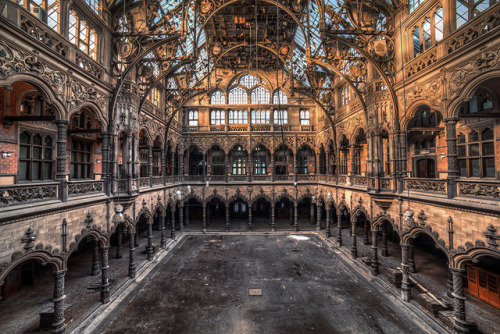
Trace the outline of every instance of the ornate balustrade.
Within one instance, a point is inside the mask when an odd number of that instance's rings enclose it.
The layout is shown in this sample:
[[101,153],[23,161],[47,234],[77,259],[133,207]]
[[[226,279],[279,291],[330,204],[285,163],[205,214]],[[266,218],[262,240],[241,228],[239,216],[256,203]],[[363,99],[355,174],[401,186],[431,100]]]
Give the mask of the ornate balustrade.
[[224,175],[211,175],[207,176],[207,181],[220,182],[225,182],[226,180],[226,176]]
[[118,185],[118,192],[127,192],[128,190],[128,180],[126,179],[120,179],[117,181]]
[[246,125],[229,125],[228,130],[230,132],[244,132],[249,131],[249,126],[245,124]]
[[293,181],[294,177],[294,175],[274,175],[274,180],[277,181]]
[[367,187],[368,181],[367,177],[363,176],[360,176],[356,175],[351,177],[351,181],[352,185],[361,186]]
[[271,125],[269,124],[254,124],[251,126],[251,130],[254,131],[271,131]]
[[391,190],[391,178],[381,178],[380,181],[380,189],[387,190]]
[[163,183],[163,177],[161,176],[153,176],[151,180],[152,180],[152,185],[154,186],[158,185],[162,185]]
[[15,184],[17,185],[0,186],[0,206],[14,205],[19,204],[24,204],[37,201],[50,200],[54,200],[58,198],[58,183],[47,183],[33,184],[29,184],[23,185]]
[[225,127],[227,126],[223,125],[211,125],[210,128],[210,132],[222,132],[226,131]]
[[248,181],[248,175],[230,175],[228,178],[229,181]]
[[88,73],[94,76],[99,79],[103,78],[104,69],[95,61],[88,56],[83,52],[78,49],[76,51],[76,56],[75,60],[76,64],[77,64]]
[[473,181],[457,180],[458,194],[459,196],[476,197],[498,200],[500,199],[500,182],[496,181],[484,182],[486,181]]
[[150,185],[150,177],[143,177],[139,178],[139,186],[140,188],[145,187],[149,187]]
[[100,193],[104,193],[104,180],[85,180],[81,181],[68,181],[68,196],[78,196],[90,194]]
[[261,181],[272,181],[272,175],[252,175],[252,181],[260,182]]
[[174,181],[174,176],[170,175],[172,176],[166,176],[166,183],[173,183]]
[[297,176],[297,180],[300,181],[316,181],[317,179],[317,175],[315,174],[298,174]]
[[341,184],[347,184],[347,176],[345,175],[339,175],[338,178],[338,183]]
[[421,179],[411,178],[406,181],[406,189],[420,192],[433,193],[442,194],[446,194],[447,181],[443,179]]
[[203,175],[184,175],[184,181],[188,181],[203,182],[205,178]]

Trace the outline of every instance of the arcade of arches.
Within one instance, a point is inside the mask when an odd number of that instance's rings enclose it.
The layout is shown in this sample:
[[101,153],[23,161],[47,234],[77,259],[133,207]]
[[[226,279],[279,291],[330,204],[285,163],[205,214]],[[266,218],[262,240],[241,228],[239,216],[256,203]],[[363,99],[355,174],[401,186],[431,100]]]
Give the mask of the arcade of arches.
[[497,332],[500,327],[500,6],[496,0],[409,0],[210,1],[58,0],[1,0],[0,13],[0,332],[51,331],[57,334],[75,328],[98,303],[108,303],[122,282],[132,278],[179,236],[198,233],[314,231],[366,266],[400,294],[403,302],[420,304],[454,333]]

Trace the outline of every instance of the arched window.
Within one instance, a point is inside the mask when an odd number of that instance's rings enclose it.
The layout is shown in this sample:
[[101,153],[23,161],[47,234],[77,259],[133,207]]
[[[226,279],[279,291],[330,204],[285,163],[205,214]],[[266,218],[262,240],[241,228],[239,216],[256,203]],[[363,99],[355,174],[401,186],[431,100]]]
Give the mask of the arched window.
[[85,1],[93,11],[97,14],[99,14],[100,8],[99,4],[99,0],[85,0]]
[[233,169],[232,174],[235,175],[245,175],[246,173],[246,154],[244,150],[241,146],[237,145],[233,150],[232,159],[232,165]]
[[258,84],[259,82],[257,78],[249,74],[247,74],[240,78],[239,83],[249,89]]
[[307,147],[302,147],[297,153],[297,173],[300,174],[308,174],[309,172],[308,160],[313,158],[314,155],[311,150]]
[[310,118],[309,111],[307,110],[302,110],[304,109],[300,110],[300,124],[303,125],[310,125]]
[[456,0],[456,28],[458,29],[469,21],[480,15],[481,13],[485,11],[491,6],[492,6],[498,2],[498,0]]
[[160,176],[161,174],[161,156],[162,144],[159,137],[157,137],[153,143],[152,152],[152,162],[153,166],[152,170],[153,176]]
[[148,95],[147,98],[150,101],[157,107],[160,107],[160,92],[159,88],[155,87],[154,87]]
[[248,122],[248,114],[246,110],[229,110],[228,114],[229,116],[229,124],[247,124]]
[[45,101],[38,91],[34,92],[30,92],[25,95],[24,96],[21,103],[19,107],[21,115],[22,114],[37,116],[54,116],[54,113],[50,107]]
[[252,110],[251,113],[251,123],[254,124],[269,124],[270,122],[270,111],[268,110]]
[[223,150],[218,146],[214,146],[211,151],[211,175],[224,175],[225,173],[225,155]]
[[43,22],[56,32],[60,32],[60,0],[43,0],[19,1],[14,1],[14,2],[25,8],[34,16],[39,20]]
[[274,112],[274,124],[280,125],[284,125],[288,124],[288,113],[286,109],[284,110],[279,110],[275,109]]
[[274,154],[275,170],[275,174],[278,175],[287,175],[288,173],[288,166],[289,156],[291,159],[291,153],[287,147],[283,145],[279,145],[281,146],[276,150]]
[[210,115],[210,124],[213,125],[221,125],[225,124],[225,111],[223,110],[211,110]]
[[341,90],[341,105],[343,106],[347,104],[351,101],[350,91],[350,87],[349,85],[345,85]]
[[486,177],[491,178],[495,177],[495,148],[494,133],[492,128],[486,128],[480,132],[473,130],[468,134],[468,139],[467,143],[465,134],[459,134],[457,143],[459,167],[460,176],[467,177]]
[[233,87],[229,92],[229,104],[247,104],[248,102],[248,98],[247,93],[243,88],[239,87]]
[[261,86],[259,86],[252,90],[251,95],[251,103],[254,104],[269,104],[270,102],[270,92]]
[[490,93],[484,90],[478,90],[471,100],[469,102],[469,113],[486,112],[491,111],[493,107],[493,98]]
[[282,91],[280,90],[278,90],[274,92],[273,97],[273,104],[286,104],[288,103],[288,99],[286,94]]
[[19,181],[36,181],[53,179],[53,157],[54,141],[51,135],[46,135],[39,133],[31,134],[24,130],[20,135],[20,139],[18,173]]
[[419,29],[417,26],[413,32],[412,37],[413,41],[414,57],[418,55],[420,52],[420,40]]
[[225,98],[224,94],[220,91],[217,91],[213,93],[211,97],[211,102],[209,102],[213,105],[220,105],[225,104]]
[[267,157],[268,153],[265,147],[261,145],[258,145],[253,152],[253,169],[254,167],[253,173],[256,175],[266,175],[267,173]]
[[188,114],[188,125],[191,126],[198,126],[198,111],[196,110],[190,110]]

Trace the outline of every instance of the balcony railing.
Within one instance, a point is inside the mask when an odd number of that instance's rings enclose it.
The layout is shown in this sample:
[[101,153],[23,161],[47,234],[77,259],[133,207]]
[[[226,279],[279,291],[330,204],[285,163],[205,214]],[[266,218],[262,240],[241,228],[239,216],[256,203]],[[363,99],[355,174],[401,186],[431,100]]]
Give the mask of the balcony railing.
[[315,181],[317,180],[317,176],[314,174],[298,174],[297,176],[297,180],[300,181]]
[[84,180],[80,181],[68,181],[68,196],[78,196],[90,194],[100,193],[104,193],[104,180]]
[[151,181],[152,179],[152,186],[161,185],[163,184],[163,177],[161,176],[152,176]]
[[226,176],[224,175],[211,175],[207,176],[207,181],[220,182],[225,182],[226,180]]
[[21,185],[17,184],[13,185],[0,186],[0,206],[14,205],[19,204],[24,204],[32,202],[58,199],[58,183],[31,183]]
[[252,181],[260,182],[261,181],[272,181],[272,175],[252,175],[251,177]]
[[458,192],[457,192],[459,196],[477,197],[496,200],[500,199],[500,181],[481,181],[457,180]]
[[351,184],[353,185],[366,187],[368,182],[368,181],[367,177],[363,176],[356,175],[351,177]]
[[139,186],[140,188],[145,187],[149,187],[150,185],[150,177],[143,177],[139,178]]
[[415,178],[411,178],[406,181],[406,188],[409,190],[428,193],[442,194],[446,194],[447,181],[443,179],[425,179],[421,178],[417,179]]

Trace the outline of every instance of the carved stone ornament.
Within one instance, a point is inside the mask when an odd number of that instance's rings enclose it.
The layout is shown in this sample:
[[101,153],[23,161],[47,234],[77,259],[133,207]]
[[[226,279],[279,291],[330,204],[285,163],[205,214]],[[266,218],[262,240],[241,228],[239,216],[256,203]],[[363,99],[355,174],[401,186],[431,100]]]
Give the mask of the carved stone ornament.
[[21,239],[22,243],[25,243],[26,245],[24,247],[25,250],[31,250],[34,246],[34,242],[36,241],[37,235],[31,227],[29,227],[26,231],[24,236]]

